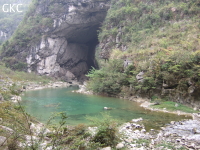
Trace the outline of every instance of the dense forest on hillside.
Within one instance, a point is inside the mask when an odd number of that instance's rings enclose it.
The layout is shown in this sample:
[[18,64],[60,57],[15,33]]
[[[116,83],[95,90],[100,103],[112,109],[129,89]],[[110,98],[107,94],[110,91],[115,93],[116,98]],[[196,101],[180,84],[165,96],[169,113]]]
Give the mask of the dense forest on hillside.
[[[0,8],[1,6],[0,13],[0,31],[1,31],[7,34],[8,37],[10,37],[16,29],[19,24],[22,20],[25,14],[27,9],[28,9],[29,3],[32,1],[30,0],[1,0],[0,3]],[[17,4],[21,4],[23,5],[19,5],[19,11],[23,11],[21,12],[17,12],[16,9],[16,5],[13,7],[15,12],[4,12],[4,11],[8,11],[10,3],[12,5]],[[3,39],[0,38],[0,45],[5,39],[1,38]],[[5,5],[5,7],[4,4],[8,4],[9,5]],[[6,10],[3,10],[3,7],[4,5],[4,9]]]
[[[169,95],[175,99],[178,98],[183,99],[192,95],[195,99],[199,99],[198,92],[200,89],[200,34],[200,1],[196,0],[186,1],[175,0],[163,1],[165,0],[154,1],[120,0],[112,0],[112,5],[103,24],[102,29],[99,34],[100,45],[97,54],[97,58],[109,59],[108,64],[99,59],[101,70],[92,70],[88,76],[90,77],[88,88],[98,93],[106,93],[109,95],[127,96],[136,95],[145,95],[151,98],[155,95],[161,95],[167,99],[169,99]],[[126,61],[130,64],[124,68],[124,64]],[[136,77],[139,73],[140,79]]]

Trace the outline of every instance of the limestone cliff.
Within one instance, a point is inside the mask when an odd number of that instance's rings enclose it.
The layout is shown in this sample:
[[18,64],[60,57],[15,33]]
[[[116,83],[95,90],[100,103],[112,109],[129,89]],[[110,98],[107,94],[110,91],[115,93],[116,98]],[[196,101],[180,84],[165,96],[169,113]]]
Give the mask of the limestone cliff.
[[[45,0],[39,1],[35,0],[32,5],[32,8],[26,16],[22,24],[8,46],[6,45],[2,56],[6,56],[15,60],[14,62],[26,62],[28,72],[37,72],[38,74],[58,77],[64,80],[69,81],[76,79],[80,80],[84,80],[86,72],[93,66],[95,68],[95,60],[94,58],[95,48],[98,43],[97,33],[106,15],[106,13],[109,7],[109,0],[94,1],[88,0]],[[19,31],[24,29],[26,31]]]

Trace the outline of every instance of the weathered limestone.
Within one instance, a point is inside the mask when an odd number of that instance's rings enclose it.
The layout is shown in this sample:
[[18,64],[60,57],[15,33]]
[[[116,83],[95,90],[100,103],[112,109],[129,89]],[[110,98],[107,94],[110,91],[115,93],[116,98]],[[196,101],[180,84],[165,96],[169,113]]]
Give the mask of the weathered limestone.
[[5,150],[6,148],[4,146],[7,144],[7,138],[3,136],[0,136],[0,147],[3,147]]
[[90,68],[95,66],[95,60],[94,56],[95,52],[95,48],[98,43],[97,33],[101,24],[105,18],[108,9],[110,5],[110,0],[101,1],[81,0],[72,0],[46,1],[42,0],[37,2],[38,3],[34,11],[33,16],[27,16],[30,17],[42,16],[42,18],[46,18],[52,21],[52,24],[46,24],[38,30],[33,31],[32,35],[40,33],[41,37],[37,41],[33,39],[31,40],[24,46],[17,45],[15,48],[16,54],[14,57],[22,62],[27,62],[27,72],[35,72],[41,75],[53,76],[69,82],[74,80],[83,81],[86,79],[85,75]]

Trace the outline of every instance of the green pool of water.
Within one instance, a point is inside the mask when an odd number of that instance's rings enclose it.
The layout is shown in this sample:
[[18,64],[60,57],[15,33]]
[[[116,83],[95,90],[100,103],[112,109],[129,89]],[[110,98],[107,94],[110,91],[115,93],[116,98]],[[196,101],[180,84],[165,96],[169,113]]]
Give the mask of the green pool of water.
[[[79,88],[75,87],[69,87],[67,88],[62,88],[52,89],[52,88],[26,92],[22,97],[23,100],[22,103],[25,107],[26,111],[30,114],[35,117],[40,121],[45,123],[54,112],[66,112],[68,117],[67,122],[70,125],[76,125],[82,123],[86,124],[90,123],[86,118],[86,116],[94,116],[101,117],[100,112],[109,112],[112,117],[118,120],[123,122],[127,122],[133,119],[141,117],[144,119],[144,124],[147,130],[148,129],[152,128],[156,129],[168,123],[173,120],[173,121],[177,121],[182,119],[186,119],[188,117],[158,112],[153,112],[140,107],[138,103],[116,98],[105,97],[101,96],[91,95],[87,95],[71,92]],[[113,110],[104,110],[103,107],[111,107]]]

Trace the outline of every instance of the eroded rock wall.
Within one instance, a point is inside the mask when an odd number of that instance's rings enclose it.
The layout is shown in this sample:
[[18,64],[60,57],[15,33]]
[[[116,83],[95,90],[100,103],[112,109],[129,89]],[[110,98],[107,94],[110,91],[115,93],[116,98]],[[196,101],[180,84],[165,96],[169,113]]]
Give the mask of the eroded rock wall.
[[[102,22],[105,18],[107,11],[110,5],[110,0],[95,1],[87,0],[57,0],[53,1],[47,0],[38,1],[35,5],[37,5],[34,11],[34,16],[39,16],[43,18],[47,18],[53,22],[41,27],[35,31],[31,30],[31,34],[35,34],[39,32],[41,36],[39,41],[35,42],[32,40],[27,43],[26,46],[15,46],[16,56],[11,56],[27,62],[27,72],[37,72],[38,74],[51,76],[58,77],[66,81],[76,80],[83,80],[86,78],[85,75],[90,68],[95,66],[95,60],[94,55],[95,47],[98,43],[98,39],[97,34]],[[27,19],[34,18],[33,16],[29,15]]]

